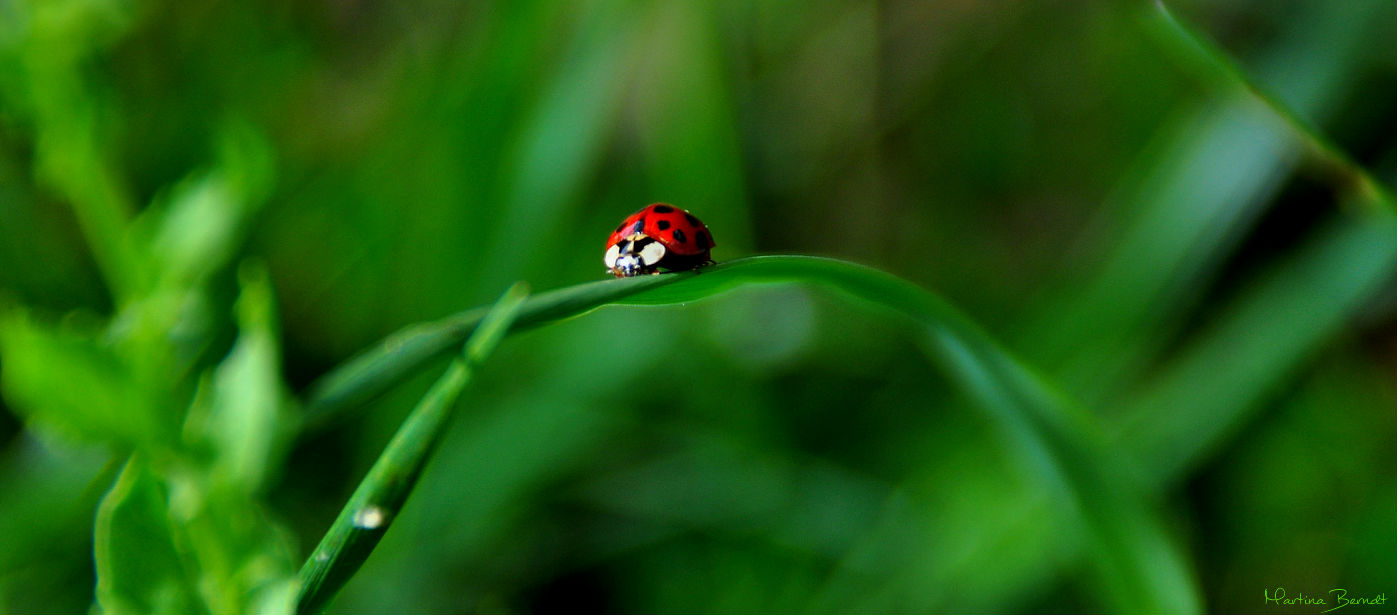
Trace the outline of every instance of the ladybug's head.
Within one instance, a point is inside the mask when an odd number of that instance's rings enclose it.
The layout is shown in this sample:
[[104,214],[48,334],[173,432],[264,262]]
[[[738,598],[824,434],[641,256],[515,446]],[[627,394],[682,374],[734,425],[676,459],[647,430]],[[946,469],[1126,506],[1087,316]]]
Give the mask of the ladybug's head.
[[664,257],[667,251],[663,243],[659,242],[648,236],[637,233],[625,238],[609,247],[604,257],[604,261],[609,271],[617,277],[630,277],[657,272],[658,264]]

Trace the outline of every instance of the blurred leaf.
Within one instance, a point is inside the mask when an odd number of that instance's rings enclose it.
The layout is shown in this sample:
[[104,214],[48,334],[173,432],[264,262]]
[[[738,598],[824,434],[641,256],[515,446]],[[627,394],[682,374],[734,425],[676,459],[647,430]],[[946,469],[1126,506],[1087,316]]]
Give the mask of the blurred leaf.
[[269,473],[277,468],[284,437],[285,393],[281,379],[280,353],[271,284],[263,267],[248,262],[238,271],[242,291],[235,308],[240,334],[226,358],[204,378],[185,424],[185,439],[200,454],[194,467],[174,466],[165,478],[173,495],[170,508],[180,536],[197,566],[199,593],[210,610],[217,613],[291,613],[298,588],[293,551],[279,525],[262,511],[257,496],[263,491]]
[[81,439],[149,450],[170,445],[175,434],[174,415],[159,396],[141,385],[126,362],[96,340],[96,335],[54,329],[38,324],[21,312],[0,315],[0,357],[4,360],[3,389],[9,404],[35,425]]
[[169,492],[169,513],[177,540],[206,609],[219,614],[253,613],[288,614],[293,612],[297,588],[294,556],[290,538],[240,486],[215,483],[205,473],[177,470],[165,481]]
[[214,169],[196,173],[174,187],[170,194],[160,197],[130,225],[127,240],[141,250],[150,284],[122,301],[107,334],[140,380],[183,397],[192,389],[186,382],[201,370],[204,355],[223,320],[211,294],[213,277],[223,271],[240,250],[250,221],[265,200],[272,176],[270,148],[257,131],[250,126],[233,120],[224,123],[218,146],[218,162]]
[[158,275],[158,283],[167,288],[182,288],[200,285],[211,275],[224,267],[240,249],[243,236],[253,216],[260,208],[270,187],[273,170],[270,147],[253,127],[230,120],[224,124],[218,145],[218,159],[214,169],[195,174],[175,186],[165,200],[144,212],[138,222],[150,237],[141,237],[148,248],[151,269]]
[[186,424],[186,437],[210,447],[212,480],[221,485],[248,493],[256,492],[262,486],[282,439],[283,402],[286,392],[282,389],[280,357],[271,284],[263,267],[248,264],[238,272],[243,291],[236,306],[240,335],[229,353],[202,387]]
[[14,45],[14,66],[4,70],[16,72],[15,78],[0,79],[0,87],[13,88],[18,92],[7,92],[35,131],[35,167],[39,178],[69,201],[99,269],[115,297],[125,300],[145,284],[146,273],[125,233],[134,207],[127,189],[107,158],[106,143],[101,139],[108,110],[87,82],[84,66],[93,54],[128,31],[134,16],[127,4],[100,0],[10,3],[15,13],[10,23],[16,25],[0,42]]
[[494,350],[509,331],[527,295],[527,286],[519,282],[509,289],[485,315],[467,341],[461,353],[415,407],[353,494],[301,570],[301,592],[296,610],[300,613],[318,613],[363,564],[396,516],[416,483],[426,462],[440,440],[459,395],[478,367]]
[[106,613],[291,613],[297,587],[287,538],[243,492],[214,485],[201,473],[190,472],[179,463],[165,464],[159,473],[139,456],[132,456],[117,483],[99,507],[95,529],[98,603]]
[[132,614],[182,614],[207,612],[185,570],[185,562],[173,538],[167,503],[168,495],[162,484],[139,457],[132,456],[109,494],[102,501],[96,518],[94,555],[97,569],[97,601],[103,613],[111,615]]

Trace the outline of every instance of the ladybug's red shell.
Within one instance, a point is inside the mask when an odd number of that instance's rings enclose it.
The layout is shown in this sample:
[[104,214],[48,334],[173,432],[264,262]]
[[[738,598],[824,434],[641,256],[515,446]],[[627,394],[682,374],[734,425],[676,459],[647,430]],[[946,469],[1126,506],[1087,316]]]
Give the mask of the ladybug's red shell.
[[641,233],[663,243],[670,252],[681,255],[696,255],[708,252],[714,246],[711,233],[704,223],[687,211],[664,203],[654,203],[626,218],[609,237],[607,244],[608,248],[625,238],[636,233]]
[[711,262],[710,251],[713,245],[712,235],[706,226],[689,212],[664,203],[656,203],[647,206],[624,220],[608,238],[605,262],[609,272],[618,277],[657,273],[661,269],[673,271],[695,269]]

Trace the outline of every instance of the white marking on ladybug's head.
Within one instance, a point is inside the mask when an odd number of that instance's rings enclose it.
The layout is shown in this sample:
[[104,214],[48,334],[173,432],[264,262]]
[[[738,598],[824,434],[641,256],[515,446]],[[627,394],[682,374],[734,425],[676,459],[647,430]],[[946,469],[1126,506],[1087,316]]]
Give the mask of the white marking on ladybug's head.
[[617,277],[633,277],[639,275],[644,272],[644,266],[637,255],[629,253],[619,255],[610,271]]
[[665,245],[657,241],[652,241],[641,249],[639,255],[642,262],[648,267],[654,266],[657,263],[665,256],[666,250]]
[[619,243],[610,246],[607,250],[604,257],[604,262],[608,270],[614,270],[617,259],[620,253]]

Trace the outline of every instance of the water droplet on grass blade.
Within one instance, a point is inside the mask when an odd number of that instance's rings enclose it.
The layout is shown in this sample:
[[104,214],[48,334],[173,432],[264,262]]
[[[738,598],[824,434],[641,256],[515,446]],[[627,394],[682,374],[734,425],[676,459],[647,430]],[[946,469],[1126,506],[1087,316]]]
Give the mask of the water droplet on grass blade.
[[377,506],[369,505],[356,511],[353,518],[353,522],[356,528],[364,530],[373,530],[381,528],[386,523],[388,514],[385,510]]

